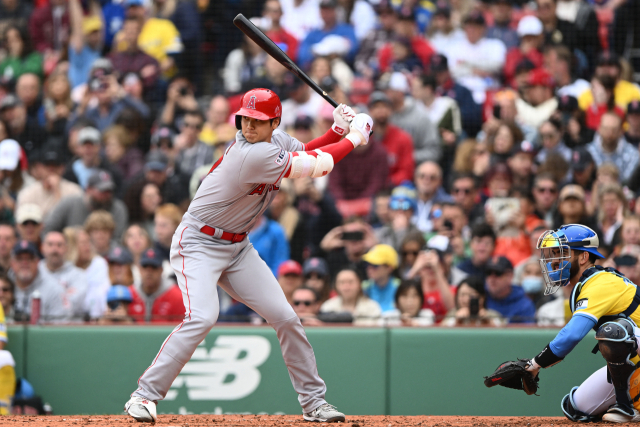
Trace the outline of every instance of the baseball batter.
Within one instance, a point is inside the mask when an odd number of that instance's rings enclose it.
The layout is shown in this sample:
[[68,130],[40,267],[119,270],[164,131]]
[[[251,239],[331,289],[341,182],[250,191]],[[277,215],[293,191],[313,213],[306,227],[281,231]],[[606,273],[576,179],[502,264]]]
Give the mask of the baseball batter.
[[596,371],[578,387],[574,387],[562,400],[561,407],[567,418],[573,421],[587,422],[600,420],[619,423],[640,421],[640,377],[638,349],[638,329],[636,325],[640,320],[640,288],[614,269],[595,265],[596,259],[604,257],[598,252],[599,240],[594,231],[584,225],[570,224],[546,232],[539,238],[538,247],[541,251],[541,267],[546,284],[545,295],[551,294],[561,287],[570,284],[574,285],[570,300],[570,306],[573,314],[569,322],[545,348],[533,359],[520,361],[526,363],[524,368],[536,378],[540,369],[552,366],[562,361],[591,329],[595,330],[598,343],[593,352],[600,351],[606,362],[606,366]]
[[170,260],[177,277],[186,311],[184,319],[167,338],[150,366],[138,380],[138,386],[125,406],[125,411],[138,421],[156,422],[156,402],[164,398],[172,383],[217,320],[219,312],[216,288],[217,283],[235,299],[252,308],[275,329],[290,377],[307,421],[330,422],[345,421],[345,416],[324,400],[326,386],[318,374],[314,353],[299,319],[285,297],[270,269],[260,258],[247,237],[255,222],[268,207],[278,191],[282,178],[320,177],[330,172],[334,165],[359,145],[368,143],[373,124],[367,114],[355,114],[351,108],[341,104],[334,111],[334,125],[326,134],[305,145],[278,129],[282,109],[279,97],[268,89],[254,89],[244,94],[241,108],[236,114],[237,138],[214,165],[202,183],[174,235],[171,247]]

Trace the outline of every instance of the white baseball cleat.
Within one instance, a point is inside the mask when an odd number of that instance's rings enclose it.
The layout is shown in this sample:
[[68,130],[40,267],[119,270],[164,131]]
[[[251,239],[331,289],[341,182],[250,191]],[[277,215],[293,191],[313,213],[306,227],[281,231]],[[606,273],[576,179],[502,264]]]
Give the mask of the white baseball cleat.
[[303,413],[303,417],[305,421],[320,422],[325,422],[329,423],[334,422],[345,422],[345,415],[337,410],[335,407],[327,403],[325,403],[314,410],[308,413]]
[[620,423],[639,422],[640,420],[640,412],[633,408],[633,415],[628,414],[628,413],[620,408],[616,405],[614,405],[603,415],[602,420],[606,422]]
[[139,422],[149,422],[153,423],[157,421],[156,403],[139,396],[132,396],[130,400],[125,404],[124,411]]

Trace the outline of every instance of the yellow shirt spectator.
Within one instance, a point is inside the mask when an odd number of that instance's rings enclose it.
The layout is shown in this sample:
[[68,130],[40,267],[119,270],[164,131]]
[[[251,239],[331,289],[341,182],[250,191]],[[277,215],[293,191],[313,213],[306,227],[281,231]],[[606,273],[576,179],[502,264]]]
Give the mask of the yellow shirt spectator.
[[6,346],[7,340],[7,333],[5,315],[3,309],[3,308],[0,304],[0,342],[4,343],[5,347]]
[[[635,100],[640,100],[640,89],[634,84],[624,80],[619,80],[614,89],[614,97],[616,105],[625,112],[629,103]],[[581,94],[578,99],[579,106],[581,110],[586,111],[594,101],[591,89],[589,89]]]

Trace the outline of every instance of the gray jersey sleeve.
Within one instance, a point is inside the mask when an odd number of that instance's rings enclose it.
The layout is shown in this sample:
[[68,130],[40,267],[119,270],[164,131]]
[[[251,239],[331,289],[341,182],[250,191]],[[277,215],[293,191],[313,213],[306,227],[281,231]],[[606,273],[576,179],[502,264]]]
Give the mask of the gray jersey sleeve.
[[288,151],[275,144],[267,143],[257,143],[252,146],[246,156],[240,168],[239,177],[240,183],[244,184],[253,183],[276,184],[284,175],[290,164],[290,155]]
[[272,143],[279,146],[287,151],[291,152],[300,151],[304,151],[305,147],[303,143],[280,129],[276,129],[272,135]]

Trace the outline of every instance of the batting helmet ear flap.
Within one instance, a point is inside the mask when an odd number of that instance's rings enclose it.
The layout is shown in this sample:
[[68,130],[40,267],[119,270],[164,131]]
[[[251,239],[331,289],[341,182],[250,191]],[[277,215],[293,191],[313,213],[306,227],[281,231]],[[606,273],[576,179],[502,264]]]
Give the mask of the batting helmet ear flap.
[[240,130],[241,130],[241,120],[242,116],[238,115],[236,115],[235,118],[235,124],[237,129]]

